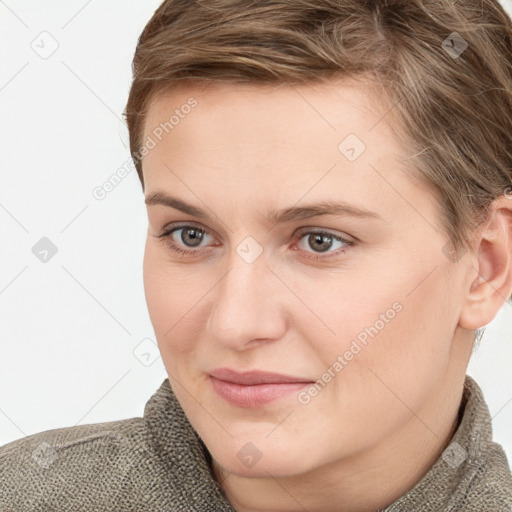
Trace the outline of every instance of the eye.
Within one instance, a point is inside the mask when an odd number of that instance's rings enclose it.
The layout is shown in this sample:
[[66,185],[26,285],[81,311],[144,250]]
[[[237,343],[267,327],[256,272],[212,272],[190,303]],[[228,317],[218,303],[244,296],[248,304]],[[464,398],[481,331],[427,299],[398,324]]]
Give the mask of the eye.
[[[302,249],[304,259],[312,259],[316,260],[329,259],[346,252],[347,247],[355,245],[355,241],[346,239],[329,231],[321,230],[312,230],[308,227],[309,231],[300,230],[303,232],[298,237],[300,243],[304,239],[306,248]],[[214,238],[208,234],[206,230],[195,225],[189,224],[184,225],[174,225],[168,226],[165,232],[155,237],[164,240],[171,251],[187,256],[198,255],[206,249],[201,248],[201,243],[209,237]],[[342,244],[333,251],[330,250],[335,243]],[[313,252],[308,251],[307,246],[313,249]],[[294,244],[291,250],[295,250],[296,244]],[[315,254],[315,250],[320,251]],[[326,253],[325,257],[322,253]],[[216,243],[217,246],[221,244]]]
[[[302,232],[299,238],[299,242],[304,239],[306,247],[309,247],[314,249],[320,251],[320,254],[314,252],[310,253],[305,248],[306,254],[306,258],[318,260],[331,258],[338,255],[345,253],[347,247],[355,245],[354,241],[346,239],[329,231],[310,231]],[[331,251],[333,243],[337,243],[342,244],[335,249],[337,250]],[[327,256],[321,254],[326,252]]]
[[[198,254],[202,249],[191,250],[185,248],[187,247],[197,247],[205,238],[206,230],[193,225],[187,225],[175,226],[171,225],[165,232],[157,236],[157,238],[165,240],[169,248],[173,251],[181,254],[190,255]],[[176,243],[174,235],[181,231],[182,233],[176,236],[180,241],[179,243],[186,244],[184,248]]]

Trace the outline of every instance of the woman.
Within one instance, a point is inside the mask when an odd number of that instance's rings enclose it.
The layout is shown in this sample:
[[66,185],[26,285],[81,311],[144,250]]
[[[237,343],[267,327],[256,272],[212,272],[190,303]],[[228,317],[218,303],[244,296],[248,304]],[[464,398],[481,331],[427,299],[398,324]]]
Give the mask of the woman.
[[144,259],[144,281],[147,305],[168,377],[146,405],[144,417],[46,431],[2,446],[2,502],[7,510],[379,511],[512,511],[512,477],[503,448],[492,440],[491,418],[480,388],[465,372],[478,331],[491,322],[512,292],[512,24],[497,1],[301,1],[259,2],[173,0],[162,3],[140,36],[133,63],[134,77],[125,113],[130,133],[130,143],[148,211],[148,234]]

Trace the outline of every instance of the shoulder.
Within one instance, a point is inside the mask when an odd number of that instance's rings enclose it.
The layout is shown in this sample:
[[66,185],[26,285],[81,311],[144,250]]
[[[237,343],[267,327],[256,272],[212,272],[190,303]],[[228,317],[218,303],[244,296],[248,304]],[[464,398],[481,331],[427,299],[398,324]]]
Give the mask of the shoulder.
[[10,512],[71,512],[100,511],[104,512],[162,510],[196,510],[201,511],[232,510],[212,475],[207,450],[190,424],[172,391],[169,382],[166,378],[146,404],[143,417],[49,430],[28,436],[0,447],[0,509]]
[[110,503],[115,497],[115,490],[127,475],[132,467],[148,456],[146,429],[143,418],[132,418],[123,420],[54,429],[27,436],[0,447],[0,501],[8,511],[29,510],[74,510],[73,505],[87,502],[86,494],[95,496],[93,504],[102,505],[108,510]]
[[10,442],[0,447],[0,458],[10,457],[21,449],[24,450],[35,446],[42,442],[52,444],[55,448],[64,449],[68,449],[78,444],[93,442],[98,439],[109,440],[110,438],[114,439],[124,435],[134,435],[141,434],[144,427],[142,418],[137,417],[133,418],[99,423],[95,423],[52,429],[33,434]]

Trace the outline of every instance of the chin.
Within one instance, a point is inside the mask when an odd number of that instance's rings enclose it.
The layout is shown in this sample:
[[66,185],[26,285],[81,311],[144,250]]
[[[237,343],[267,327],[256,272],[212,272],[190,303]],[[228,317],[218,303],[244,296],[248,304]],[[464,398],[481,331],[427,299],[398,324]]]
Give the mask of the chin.
[[313,469],[314,461],[308,459],[308,449],[297,450],[294,446],[286,446],[281,443],[275,444],[262,438],[258,441],[240,440],[226,449],[226,446],[219,446],[217,450],[210,451],[218,464],[225,470],[238,476],[259,478],[260,477],[286,477],[301,474]]
[[297,465],[293,464],[291,460],[283,461],[277,461],[273,458],[270,460],[263,460],[263,458],[251,467],[247,467],[240,463],[238,459],[228,458],[224,456],[222,461],[217,460],[217,462],[223,469],[231,474],[246,478],[270,478],[268,477],[281,478],[295,476],[304,472],[305,471],[298,471]]

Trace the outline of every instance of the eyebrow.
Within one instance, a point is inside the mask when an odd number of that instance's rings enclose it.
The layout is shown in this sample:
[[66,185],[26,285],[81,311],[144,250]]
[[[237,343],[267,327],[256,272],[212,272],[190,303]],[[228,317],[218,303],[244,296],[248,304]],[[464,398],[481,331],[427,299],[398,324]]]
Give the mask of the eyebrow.
[[[294,206],[280,210],[271,210],[264,219],[271,224],[277,224],[288,223],[293,221],[307,219],[312,217],[328,215],[337,215],[379,219],[384,220],[378,213],[358,207],[342,201],[332,201],[327,200],[299,207]],[[148,195],[145,199],[145,204],[149,206],[154,205],[162,205],[173,208],[190,215],[205,219],[209,219],[209,215],[204,211],[177,198],[170,196],[161,191],[157,191]]]

